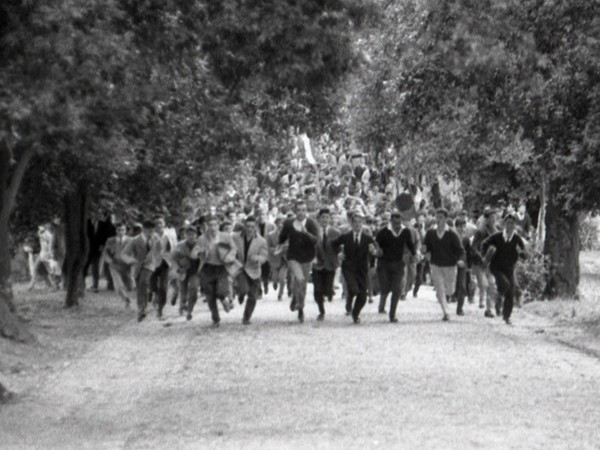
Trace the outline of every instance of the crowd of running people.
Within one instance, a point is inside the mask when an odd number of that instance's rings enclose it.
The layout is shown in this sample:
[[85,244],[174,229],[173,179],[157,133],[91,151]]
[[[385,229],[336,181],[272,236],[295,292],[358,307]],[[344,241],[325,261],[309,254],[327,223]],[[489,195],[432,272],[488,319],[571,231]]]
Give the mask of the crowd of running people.
[[[476,292],[484,315],[491,318],[500,315],[510,324],[513,305],[520,294],[515,278],[515,268],[519,257],[525,256],[526,244],[532,233],[531,221],[523,204],[486,206],[482,211],[451,210],[428,207],[432,194],[412,179],[397,177],[395,157],[387,152],[377,164],[361,155],[355,158],[338,150],[323,153],[319,160],[309,164],[302,158],[291,158],[285,162],[268,164],[251,176],[243,176],[228,185],[218,196],[206,194],[206,204],[194,212],[176,228],[167,225],[167,218],[161,215],[138,221],[121,215],[92,216],[88,224],[89,254],[84,273],[92,272],[92,290],[98,291],[100,273],[103,268],[109,289],[114,289],[127,305],[136,301],[139,321],[145,320],[150,303],[160,318],[167,303],[177,304],[180,314],[191,320],[199,297],[208,303],[213,323],[219,325],[221,309],[227,312],[238,302],[244,305],[243,324],[250,323],[257,301],[272,288],[280,301],[286,296],[300,323],[304,321],[308,283],[312,282],[314,300],[318,309],[317,321],[325,319],[326,303],[339,294],[345,300],[346,311],[355,323],[360,323],[360,313],[366,303],[376,301],[380,312],[396,323],[397,303],[411,294],[415,298],[427,277],[434,286],[444,322],[450,319],[449,304],[455,302],[457,315],[464,315],[465,300],[474,304]],[[57,221],[39,228],[40,253],[32,264],[32,287],[42,267],[49,284],[59,287],[61,275],[61,226]]]

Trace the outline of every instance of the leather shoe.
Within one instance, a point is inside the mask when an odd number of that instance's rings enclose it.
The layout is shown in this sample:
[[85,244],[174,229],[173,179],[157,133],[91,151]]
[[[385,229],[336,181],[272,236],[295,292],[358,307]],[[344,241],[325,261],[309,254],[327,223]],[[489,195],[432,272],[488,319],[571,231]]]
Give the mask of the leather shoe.
[[324,319],[324,315],[325,314],[321,313],[317,316],[317,319],[315,320],[319,321],[323,321]]
[[395,318],[390,318],[390,322],[393,323],[397,323],[398,321],[398,319],[394,317]]

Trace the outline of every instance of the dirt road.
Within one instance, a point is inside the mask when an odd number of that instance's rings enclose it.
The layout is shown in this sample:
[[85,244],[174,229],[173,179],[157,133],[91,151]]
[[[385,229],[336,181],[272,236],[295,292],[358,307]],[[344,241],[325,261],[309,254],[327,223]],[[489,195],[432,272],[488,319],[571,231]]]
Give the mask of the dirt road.
[[251,326],[241,325],[241,307],[224,316],[220,329],[211,329],[205,304],[190,323],[175,316],[175,308],[169,309],[166,322],[152,318],[138,325],[133,318],[104,339],[92,344],[84,355],[50,371],[38,390],[21,395],[18,402],[0,407],[0,447],[5,448],[471,448],[600,448],[600,360],[548,340],[538,320],[515,311],[515,325],[511,328],[498,319],[485,319],[475,304],[467,307],[467,315],[444,323],[430,287],[425,287],[420,299],[410,299],[399,306],[399,323],[391,324],[376,312],[376,304],[365,306],[362,325],[354,325],[344,314],[341,300],[329,304],[325,322],[315,322],[316,306],[309,303],[306,323],[299,324],[285,303],[276,302],[271,294],[258,304]]

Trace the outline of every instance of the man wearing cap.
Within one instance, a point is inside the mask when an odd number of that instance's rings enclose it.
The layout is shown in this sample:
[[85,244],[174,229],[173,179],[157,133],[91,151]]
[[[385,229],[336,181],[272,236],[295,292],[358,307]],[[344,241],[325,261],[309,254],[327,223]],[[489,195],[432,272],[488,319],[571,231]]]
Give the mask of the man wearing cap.
[[247,297],[242,323],[246,325],[250,324],[251,319],[261,287],[261,268],[263,264],[268,258],[268,249],[266,240],[258,233],[256,219],[252,216],[248,216],[245,220],[245,229],[240,233],[235,234],[233,238],[237,248],[237,252],[236,257],[242,267],[236,278],[239,298],[242,304],[244,297]]
[[512,312],[515,294],[515,266],[520,256],[525,256],[525,245],[523,240],[516,232],[517,217],[513,214],[509,213],[504,218],[504,230],[493,234],[484,240],[481,246],[483,252],[490,250],[490,270],[495,279],[498,292],[503,298],[504,304],[502,311],[504,321],[509,325],[511,324],[510,316]]
[[331,220],[331,213],[329,209],[323,208],[318,213],[318,218],[320,226],[320,234],[316,254],[316,261],[313,265],[312,275],[314,290],[314,297],[319,309],[319,314],[317,318],[320,321],[324,319],[325,313],[324,301],[326,297],[332,298],[334,293],[333,288],[335,275],[339,262],[337,255],[331,243],[340,236],[340,232],[330,224]]
[[315,247],[318,240],[319,228],[316,222],[307,216],[307,204],[302,200],[298,200],[295,206],[295,218],[287,220],[284,224],[279,237],[279,244],[288,243],[287,253],[288,269],[291,275],[292,295],[292,301],[290,307],[292,311],[298,310],[298,321],[304,322],[304,308],[308,278],[312,261],[316,253]]
[[155,225],[153,221],[149,220],[145,220],[142,224],[142,233],[132,239],[124,248],[122,254],[122,260],[128,264],[133,264],[133,268],[134,278],[136,282],[137,290],[138,322],[141,322],[146,316],[146,308],[148,303],[150,292],[150,278],[155,268],[160,250],[160,245],[155,237],[154,230]]
[[[217,300],[224,301],[229,294],[229,283],[230,269],[235,266],[237,248],[230,234],[219,231],[219,221],[216,215],[208,215],[205,220],[206,230],[198,239],[192,251],[192,257],[200,259],[199,265],[200,283],[207,300],[214,326],[218,327],[220,322]],[[188,309],[187,320],[192,320],[192,314]],[[222,303],[225,311],[229,311],[227,303]]]
[[406,249],[413,257],[416,253],[415,248],[409,229],[402,226],[402,218],[399,211],[394,211],[391,215],[391,222],[387,227],[380,230],[376,236],[376,241],[381,251],[378,261],[378,266],[377,271],[381,290],[379,308],[379,313],[385,314],[385,306],[388,294],[391,294],[391,301],[389,315],[390,322],[397,323],[396,314],[397,305],[401,295],[402,282],[405,272],[404,254]]
[[346,311],[347,315],[351,314],[355,324],[360,324],[360,312],[366,303],[367,299],[369,268],[370,257],[378,255],[378,251],[375,245],[374,239],[368,234],[363,231],[363,226],[364,218],[360,210],[356,210],[352,215],[351,222],[352,227],[350,231],[341,235],[331,243],[336,253],[342,253],[342,271],[346,286]]
[[456,233],[447,226],[448,212],[445,208],[441,208],[436,211],[436,227],[427,231],[423,244],[422,252],[430,258],[431,276],[435,289],[438,301],[442,309],[444,321],[449,321],[449,316],[447,310],[447,298],[454,294],[456,286],[457,266],[461,267],[465,267],[465,262],[466,254],[459,237]]
[[198,268],[199,270],[199,259],[192,256],[192,252],[198,237],[198,231],[195,225],[188,224],[183,231],[185,239],[177,244],[172,254],[172,258],[173,268],[177,276],[179,287],[180,297],[179,314],[182,316],[185,310],[190,314],[192,313],[197,300],[199,281]]

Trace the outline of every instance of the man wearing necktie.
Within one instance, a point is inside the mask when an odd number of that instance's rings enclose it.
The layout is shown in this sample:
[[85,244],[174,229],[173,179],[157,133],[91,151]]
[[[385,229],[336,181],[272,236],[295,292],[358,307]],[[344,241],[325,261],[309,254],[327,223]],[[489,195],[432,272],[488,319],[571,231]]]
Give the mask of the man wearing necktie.
[[346,311],[347,315],[351,314],[355,325],[360,323],[360,313],[366,302],[367,297],[370,255],[376,256],[378,253],[375,243],[372,237],[363,231],[364,216],[358,209],[352,213],[351,222],[352,229],[348,232],[333,240],[332,245],[333,249],[337,252],[341,251],[343,259],[342,264],[342,273],[347,286],[346,305]]
[[325,315],[324,300],[326,296],[332,298],[335,273],[339,263],[337,255],[331,244],[336,238],[340,236],[340,232],[335,228],[329,225],[331,218],[330,210],[325,208],[318,211],[318,219],[321,229],[320,239],[317,245],[316,260],[313,266],[312,276],[314,289],[314,297],[319,309],[319,313],[317,320],[322,321]]

